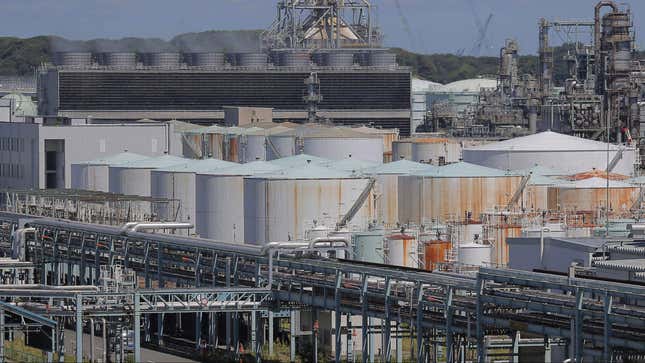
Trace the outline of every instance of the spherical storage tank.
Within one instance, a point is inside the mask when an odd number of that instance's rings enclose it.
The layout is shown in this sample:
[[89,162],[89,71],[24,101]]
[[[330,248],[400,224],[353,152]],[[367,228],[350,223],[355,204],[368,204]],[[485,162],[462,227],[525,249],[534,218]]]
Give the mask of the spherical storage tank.
[[283,168],[267,161],[256,161],[228,168],[198,173],[196,177],[196,231],[201,237],[235,243],[245,243],[245,203],[244,178],[253,175],[279,171]]
[[398,192],[399,198],[399,219],[401,223],[410,223],[423,224],[434,220],[441,222],[451,219],[463,220],[468,212],[472,220],[478,220],[484,211],[506,206],[513,195],[519,187],[523,176],[518,174],[462,162],[440,167],[426,172],[419,172],[409,176],[400,176]]
[[247,243],[260,244],[276,241],[303,240],[306,231],[314,221],[327,225],[334,226],[356,205],[358,211],[348,223],[349,227],[366,228],[372,219],[373,189],[362,202],[359,197],[369,186],[369,179],[356,177],[349,173],[309,163],[303,167],[291,167],[275,173],[264,175],[256,175],[246,178],[244,182],[245,239]]
[[196,223],[196,201],[197,197],[196,188],[196,173],[214,171],[219,169],[230,168],[239,164],[216,159],[204,159],[200,160],[190,160],[185,163],[157,169],[151,171],[151,196],[153,197],[173,200],[172,207],[160,213],[169,212],[173,215],[159,215],[160,220],[175,220]]
[[[499,142],[463,149],[463,160],[467,162],[498,169],[511,170],[530,168],[537,164],[543,167],[560,170],[568,174],[573,174],[595,169],[602,170],[606,169],[608,145],[605,143],[547,131],[540,133]],[[611,172],[632,176],[636,157],[636,148],[629,146],[620,146],[609,144],[610,161],[622,150],[622,157]]]
[[113,193],[128,195],[135,195],[147,197],[151,197],[151,171],[155,169],[163,168],[175,165],[188,163],[189,159],[168,155],[150,158],[112,165],[109,166],[109,191]]
[[125,152],[71,165],[71,188],[75,189],[95,191],[106,192],[110,192],[109,183],[109,166],[148,159],[148,157],[134,153]]
[[400,160],[384,164],[365,170],[364,173],[373,177],[376,181],[375,187],[377,215],[377,222],[388,228],[394,227],[399,221],[398,184],[398,178],[402,175],[408,175],[422,171],[429,171],[435,167],[428,165],[405,160]]
[[350,157],[366,161],[374,162],[379,164],[383,162],[383,143],[382,138],[374,135],[353,131],[347,128],[314,127],[308,126],[297,129],[298,137],[302,140],[303,150],[304,153],[334,160],[340,160]]

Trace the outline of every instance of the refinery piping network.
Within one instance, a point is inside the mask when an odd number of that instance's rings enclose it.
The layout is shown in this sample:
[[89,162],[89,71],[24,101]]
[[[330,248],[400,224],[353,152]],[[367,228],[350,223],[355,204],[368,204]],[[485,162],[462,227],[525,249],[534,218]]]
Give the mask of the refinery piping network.
[[[477,361],[487,361],[486,335],[516,336],[517,332],[542,337],[546,346],[556,339],[563,340],[577,362],[584,356],[595,356],[605,361],[638,357],[645,351],[645,308],[638,305],[645,295],[645,287],[580,277],[494,268],[480,268],[478,273],[469,276],[321,257],[344,246],[340,239],[307,244],[299,242],[273,243],[263,247],[233,244],[180,236],[135,232],[131,229],[88,224],[2,212],[0,217],[3,227],[0,239],[3,251],[24,256],[25,261],[34,262],[34,278],[41,288],[2,287],[1,295],[10,301],[1,305],[2,315],[13,313],[40,324],[61,327],[62,318],[75,318],[76,330],[81,332],[88,319],[119,316],[142,328],[134,330],[134,359],[141,362],[141,341],[156,335],[158,345],[164,338],[163,314],[194,313],[199,325],[207,313],[250,314],[254,323],[251,345],[259,362],[263,343],[256,333],[258,311],[276,313],[302,309],[334,312],[333,331],[342,332],[341,315],[361,315],[362,361],[367,362],[375,353],[368,346],[368,318],[379,318],[385,326],[409,329],[409,338],[415,340],[412,355],[419,363],[428,359],[434,344],[441,336],[446,347],[446,358],[448,362],[464,360],[464,347],[477,347]],[[137,278],[145,281],[145,288],[114,294],[100,293],[96,287],[101,266],[120,265],[136,272]],[[383,329],[382,359],[393,362],[391,329]],[[239,347],[239,332],[234,328],[231,336],[227,318],[227,346]],[[341,361],[342,334],[335,334],[335,361]],[[76,334],[76,359],[83,360],[82,334]],[[157,314],[156,332],[151,331],[148,314]],[[215,322],[211,318],[211,335],[202,339],[215,340]],[[56,349],[63,349],[65,342],[51,340]],[[196,344],[203,338],[198,328]],[[273,350],[271,336],[266,342]]]

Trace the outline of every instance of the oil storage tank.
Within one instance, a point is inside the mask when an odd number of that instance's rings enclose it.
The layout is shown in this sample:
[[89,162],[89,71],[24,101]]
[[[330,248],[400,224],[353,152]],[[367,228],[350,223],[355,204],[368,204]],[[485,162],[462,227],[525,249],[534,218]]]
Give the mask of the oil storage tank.
[[76,189],[105,192],[109,192],[109,166],[147,159],[148,157],[134,153],[124,152],[115,155],[111,155],[88,161],[71,165],[71,188]]
[[[609,180],[597,177],[593,177],[587,179],[575,181],[569,184],[556,186],[549,189],[549,208],[555,210],[578,211],[590,211],[594,212],[607,207],[615,213],[625,212],[631,209],[634,204],[638,199],[640,188],[632,184],[616,180]],[[609,193],[609,203],[607,203],[607,196]]]
[[151,197],[162,198],[172,200],[172,208],[167,209],[176,214],[172,215],[159,215],[160,220],[175,220],[196,223],[196,201],[197,197],[196,186],[196,173],[215,171],[219,169],[230,168],[239,164],[216,159],[203,159],[201,160],[190,160],[185,163],[157,169],[151,171]]
[[458,141],[445,138],[432,137],[434,138],[413,138],[411,146],[411,161],[426,163],[439,166],[460,161],[461,159],[461,146]]
[[186,163],[190,160],[170,155],[162,155],[164,156],[150,158],[112,165],[109,166],[109,192],[114,193],[128,195],[135,195],[147,197],[151,197],[151,174],[152,170]]
[[611,162],[615,157],[619,158],[612,172],[627,175],[633,175],[636,158],[636,150],[633,146],[621,145],[615,145],[576,137],[548,131],[531,135],[464,149],[463,154],[463,161],[502,170],[512,170],[530,168],[536,164],[548,168],[561,170],[569,175],[594,169],[603,170],[607,167],[607,149],[609,148],[609,157]]
[[382,129],[369,127],[365,126],[360,126],[362,127],[352,128],[353,132],[354,131],[365,133],[373,135],[377,135],[383,139],[384,148],[383,155],[383,163],[399,160],[397,159],[393,159],[393,143],[399,139],[399,129]]
[[397,140],[392,143],[392,161],[405,160],[412,160],[412,147],[413,143],[412,139],[405,139],[403,140]]
[[298,137],[301,141],[304,153],[334,160],[341,160],[351,156],[357,159],[378,163],[383,163],[383,143],[382,138],[374,135],[353,131],[347,128],[335,128],[327,127],[308,126],[297,129]]
[[337,170],[312,163],[308,163],[305,167],[288,168],[275,173],[264,175],[256,175],[246,178],[244,182],[245,239],[248,243],[261,245],[270,242],[304,239],[307,228],[315,221],[322,224],[334,226],[344,218],[348,219],[348,226],[363,229],[367,228],[373,217],[373,185],[369,178],[356,177],[350,173]]
[[370,169],[365,170],[364,173],[371,176],[376,180],[375,189],[376,196],[377,222],[388,228],[392,228],[399,222],[398,181],[399,176],[412,174],[418,172],[431,170],[435,167],[428,165],[405,160],[399,160],[392,162],[383,164]]
[[288,133],[292,129],[282,126],[277,126],[266,129],[258,128],[251,130],[247,129],[244,135],[242,162],[247,162],[261,160],[266,161],[276,159],[282,156],[283,152],[287,156],[293,155],[295,143],[295,137],[279,136],[284,133]]
[[406,267],[419,268],[418,240],[414,235],[403,233],[397,233],[386,236],[386,249],[387,263],[391,265]]
[[300,154],[296,155],[290,156],[270,161],[271,163],[278,166],[282,168],[291,168],[302,167],[311,164],[322,165],[326,165],[334,161],[328,159],[322,158],[316,156],[305,154]]
[[439,167],[429,171],[419,172],[409,176],[400,176],[398,189],[399,201],[399,222],[404,223],[426,224],[433,221],[462,220],[467,216],[471,219],[478,220],[484,211],[506,206],[521,184],[522,176],[515,173],[485,167],[464,162]]
[[244,178],[249,176],[279,171],[283,168],[267,161],[255,161],[233,167],[197,173],[196,180],[196,193],[198,197],[196,201],[196,231],[201,237],[235,243],[245,243],[245,203]]

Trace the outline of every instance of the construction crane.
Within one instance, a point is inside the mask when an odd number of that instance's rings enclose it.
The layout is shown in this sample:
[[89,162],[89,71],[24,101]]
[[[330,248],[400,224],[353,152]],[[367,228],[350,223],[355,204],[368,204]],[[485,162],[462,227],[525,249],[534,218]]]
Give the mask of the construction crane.
[[412,31],[409,23],[403,11],[403,9],[401,5],[399,0],[395,0],[395,5],[403,26],[404,31],[406,32],[409,38],[411,49],[412,50],[416,49],[416,44],[413,32]]
[[476,11],[475,5],[473,0],[469,0],[469,6],[472,12],[474,18],[478,33],[474,44],[470,52],[471,56],[479,56],[481,52],[483,46],[488,43],[487,37],[488,31],[493,15],[492,13],[489,14],[486,20],[482,25],[482,23],[479,16]]

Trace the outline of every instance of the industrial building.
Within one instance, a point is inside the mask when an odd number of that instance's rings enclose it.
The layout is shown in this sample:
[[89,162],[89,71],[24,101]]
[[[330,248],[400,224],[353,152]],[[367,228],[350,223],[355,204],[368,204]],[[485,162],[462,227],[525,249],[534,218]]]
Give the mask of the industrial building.
[[176,123],[89,124],[66,124],[27,122],[0,122],[0,132],[1,138],[0,151],[0,187],[27,188],[68,188],[72,186],[72,164],[95,160],[94,164],[104,163],[96,160],[126,151],[146,156],[160,156],[166,154],[181,155],[181,145],[180,134],[175,132]]
[[[39,113],[48,117],[75,118],[91,118],[108,121],[148,119],[167,120],[175,119],[205,124],[224,123],[226,106],[273,108],[273,119],[280,121],[328,120],[336,124],[369,124],[384,128],[397,128],[404,136],[411,133],[411,71],[398,66],[394,55],[381,46],[382,37],[373,21],[370,2],[331,2],[312,8],[306,2],[296,1],[288,6],[283,2],[278,3],[279,19],[262,35],[262,48],[242,53],[228,53],[224,50],[146,53],[126,53],[122,52],[94,54],[80,51],[55,54],[54,64],[43,68],[38,77]],[[344,30],[328,38],[328,29],[320,29],[321,25],[336,23],[336,16],[347,20]],[[287,25],[281,19],[288,16],[294,20]],[[355,17],[359,11],[364,15]]]

